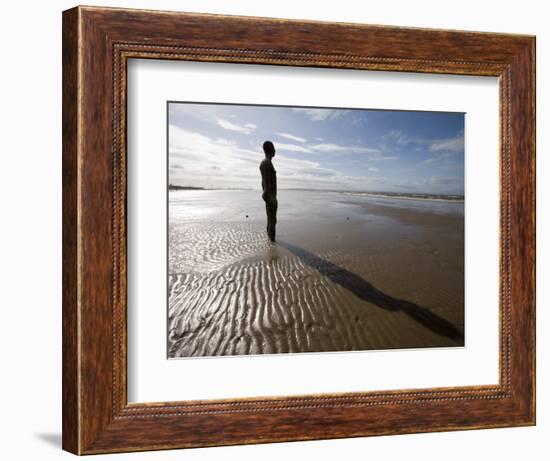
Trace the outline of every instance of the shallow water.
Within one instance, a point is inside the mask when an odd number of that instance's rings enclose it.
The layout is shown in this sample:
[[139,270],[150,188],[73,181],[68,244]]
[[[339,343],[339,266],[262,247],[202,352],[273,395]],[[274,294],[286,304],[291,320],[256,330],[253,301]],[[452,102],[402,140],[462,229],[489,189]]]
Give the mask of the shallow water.
[[[369,219],[365,214],[353,208],[351,204],[361,205],[370,204],[444,214],[453,214],[464,215],[464,202],[452,201],[400,198],[393,198],[337,192],[281,190],[278,193],[279,208],[278,213],[279,222],[285,219],[345,218],[352,214],[359,219]],[[248,190],[186,190],[182,191],[170,191],[169,196],[169,212],[170,222],[205,222],[213,221],[217,222],[238,221],[245,219],[252,221],[265,219],[264,203],[261,199],[261,192]]]

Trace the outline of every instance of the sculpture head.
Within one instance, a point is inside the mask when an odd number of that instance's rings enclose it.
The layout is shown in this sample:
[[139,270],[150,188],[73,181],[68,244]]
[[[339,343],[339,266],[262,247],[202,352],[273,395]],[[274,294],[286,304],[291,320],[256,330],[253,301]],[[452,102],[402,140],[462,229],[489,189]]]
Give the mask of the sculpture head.
[[263,148],[266,158],[268,158],[270,159],[274,157],[276,152],[273,143],[270,141],[268,140],[263,143]]

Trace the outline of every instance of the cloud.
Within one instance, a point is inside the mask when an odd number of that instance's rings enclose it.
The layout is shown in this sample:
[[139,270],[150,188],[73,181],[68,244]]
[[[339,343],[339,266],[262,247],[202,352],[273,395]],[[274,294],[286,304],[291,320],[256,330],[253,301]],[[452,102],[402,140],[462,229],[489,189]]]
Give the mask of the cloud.
[[431,141],[429,147],[429,151],[432,152],[446,151],[451,152],[460,152],[464,150],[464,138],[463,134],[459,134],[459,135],[453,138],[444,139]]
[[369,157],[369,160],[376,161],[389,161],[398,160],[399,158],[398,156],[384,155],[375,155]]
[[324,143],[310,146],[311,149],[320,152],[337,152],[363,153],[367,154],[372,153],[378,153],[380,150],[367,147],[357,146],[350,146],[340,145],[332,143]]
[[[392,130],[384,135],[384,139],[392,142],[402,147],[412,144],[428,146],[428,151],[433,152],[447,151],[450,152],[460,152],[464,150],[464,135],[462,132],[456,136],[451,138],[432,140],[428,140],[420,138],[415,138],[405,134],[397,130]],[[419,146],[414,149],[419,151]]]
[[284,133],[280,132],[282,133],[276,133],[280,136],[287,139],[298,142],[305,143],[307,140],[305,138],[299,137],[288,133]]
[[321,144],[315,144],[308,147],[312,150],[318,152],[341,153],[367,154],[375,154],[381,152],[377,149],[374,149],[370,147],[362,146],[347,146],[339,144],[329,143],[325,143]]
[[457,157],[456,152],[444,151],[443,152],[439,152],[428,158],[419,163],[422,165],[426,165],[432,167],[438,168],[440,170],[444,170],[449,173],[452,172],[459,172],[464,170],[464,162],[462,161],[462,157]]
[[185,185],[211,187],[219,180],[224,180],[225,175],[235,175],[242,176],[241,172],[251,176],[256,173],[257,165],[262,158],[261,154],[252,150],[240,148],[234,143],[225,139],[213,139],[198,133],[185,130],[173,125],[169,125],[169,154],[170,180]]
[[447,162],[452,156],[453,158],[453,154],[449,152],[445,152],[430,158],[426,159],[421,162],[423,164],[434,164],[438,163]]
[[[386,124],[368,126],[364,129],[352,126],[354,117],[359,116],[356,110],[311,108],[288,108],[284,114],[289,118],[278,123],[267,115],[256,114],[250,109],[243,111],[224,106],[192,104],[170,104],[169,111],[169,177],[175,184],[219,188],[247,188],[260,189],[261,181],[258,167],[264,156],[260,144],[265,138],[274,140],[277,155],[274,161],[280,189],[297,188],[344,190],[389,190],[406,185],[399,182],[404,177],[410,181],[405,187],[423,192],[430,191],[461,190],[461,182],[453,182],[453,176],[463,181],[463,164],[464,134],[436,125],[420,130],[408,125]],[[272,134],[264,133],[268,128]]]
[[250,134],[256,129],[256,125],[251,123],[247,123],[243,125],[239,125],[231,122],[225,119],[217,118],[217,124],[224,129],[239,132],[245,134]]
[[379,155],[380,150],[364,146],[355,146],[341,145],[333,143],[327,143],[308,145],[305,146],[296,144],[275,142],[275,146],[276,150],[283,151],[305,153],[316,153],[343,154],[352,153],[374,155],[373,158],[377,160],[382,159],[391,159],[388,157],[384,158]]
[[[221,138],[212,138],[196,132],[189,131],[174,125],[169,125],[169,181],[176,184],[211,188],[248,188],[259,189],[261,184],[259,165],[264,156],[259,152],[241,147],[234,142]],[[330,168],[323,167],[316,161],[299,159],[278,155],[275,162],[280,188],[354,189],[362,190],[372,184],[379,184],[379,179],[373,178],[348,176]],[[304,149],[302,145],[293,147]]]
[[211,122],[215,118],[212,111],[213,106],[208,104],[182,103],[178,102],[171,102],[168,104],[170,124],[182,119],[188,119],[190,118],[199,121]]
[[409,136],[405,134],[398,130],[391,130],[383,136],[383,139],[390,141],[400,146],[403,146],[412,143],[418,142],[422,142],[422,140],[416,139]]
[[303,113],[308,116],[310,120],[314,121],[318,121],[333,120],[338,119],[342,117],[350,112],[350,110],[342,109],[325,109],[303,108],[292,108],[293,111]]
[[333,190],[344,189],[365,190],[365,188],[373,187],[383,181],[381,178],[362,176],[362,177],[346,175],[333,169],[321,166],[318,162],[311,160],[301,160],[284,156],[280,156],[276,161],[277,177],[281,189],[286,188],[301,188],[326,189]]
[[288,151],[293,152],[310,153],[313,152],[309,149],[303,146],[292,144],[282,143],[278,143],[278,141],[275,145],[276,150]]

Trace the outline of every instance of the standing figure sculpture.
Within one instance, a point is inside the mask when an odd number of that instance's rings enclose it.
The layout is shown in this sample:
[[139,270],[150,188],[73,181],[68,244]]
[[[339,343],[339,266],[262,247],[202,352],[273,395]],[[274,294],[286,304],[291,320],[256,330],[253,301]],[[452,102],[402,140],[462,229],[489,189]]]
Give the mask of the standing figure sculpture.
[[266,206],[267,222],[267,235],[272,242],[275,242],[276,224],[276,217],[278,204],[277,199],[277,186],[276,171],[273,166],[272,159],[275,154],[275,149],[273,144],[270,140],[263,143],[263,148],[265,155],[265,159],[260,163],[260,168],[262,179],[262,198],[264,201]]

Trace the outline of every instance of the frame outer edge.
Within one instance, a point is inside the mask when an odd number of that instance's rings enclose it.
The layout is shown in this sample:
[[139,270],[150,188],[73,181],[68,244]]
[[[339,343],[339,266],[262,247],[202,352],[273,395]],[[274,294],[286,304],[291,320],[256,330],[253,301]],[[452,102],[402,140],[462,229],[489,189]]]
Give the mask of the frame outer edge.
[[80,13],[78,7],[62,12],[62,449],[75,454],[80,454],[80,398],[78,317],[79,257],[78,253],[79,189],[79,111],[80,97],[79,72]]
[[[508,403],[509,420],[502,413],[489,422],[482,419],[484,411],[493,406],[488,399],[465,403],[476,421],[458,419],[443,427],[419,425],[378,430],[357,429],[366,413],[354,412],[355,420],[349,422],[342,409],[318,408],[314,411],[325,421],[342,424],[343,430],[320,430],[318,423],[311,423],[309,410],[304,409],[283,419],[266,412],[258,413],[262,418],[242,414],[215,416],[207,414],[191,418],[174,414],[173,424],[164,426],[164,435],[184,436],[199,429],[197,437],[174,443],[152,443],[145,440],[161,425],[160,414],[148,420],[141,415],[131,420],[119,417],[117,405],[107,384],[116,375],[106,372],[107,356],[116,345],[107,340],[116,331],[108,314],[107,297],[111,292],[106,279],[116,271],[106,264],[104,243],[112,236],[111,218],[100,206],[117,184],[106,165],[108,146],[102,135],[111,127],[106,103],[113,95],[107,76],[112,68],[110,49],[127,29],[120,25],[129,10],[107,10],[78,7],[63,13],[63,401],[63,449],[76,454],[106,453],[110,452],[316,439],[442,430],[456,430],[533,424],[534,418],[534,291],[534,253],[519,259],[524,273],[516,279],[527,302],[516,304],[514,328],[525,342],[520,357],[515,357],[515,376],[520,376],[519,397]],[[523,235],[527,240],[514,247],[533,251],[534,221],[534,180],[534,81],[523,73],[521,93],[524,103],[530,103],[518,133],[523,133],[521,155],[514,167],[525,167],[519,181],[520,193],[512,185],[513,195],[522,205],[522,212],[511,213],[526,218],[527,228]],[[494,43],[495,36],[485,35],[488,41],[500,51],[507,42],[509,46],[499,59],[518,62],[518,52],[521,56],[520,73],[534,71],[534,39],[500,36],[504,43]],[[266,431],[252,436],[241,433],[263,421]],[[297,426],[300,418],[311,425],[306,432],[290,433],[291,426]],[[237,34],[236,42],[240,43],[239,20],[232,18],[230,30]],[[426,401],[428,405],[443,412],[447,407],[443,404]],[[283,421],[276,435],[270,423]],[[95,132],[102,133],[98,140],[88,137]],[[229,432],[222,434],[209,432],[220,428]],[[301,25],[301,21],[288,21],[288,25]],[[414,409],[401,405],[404,413]],[[459,39],[450,31],[441,33]],[[101,246],[101,256],[93,246]],[[458,46],[453,39],[447,46]],[[172,40],[179,41],[178,31]],[[527,389],[527,395],[520,394],[522,389]],[[97,106],[95,97],[103,105]],[[221,436],[213,441],[212,435]],[[189,21],[197,19],[193,14]]]
[[532,411],[532,423],[535,427],[537,423],[537,409],[536,405],[537,397],[537,373],[536,346],[537,342],[536,327],[537,297],[536,285],[537,281],[536,276],[536,235],[537,231],[536,222],[537,203],[536,194],[536,155],[537,151],[536,128],[536,117],[537,119],[536,102],[537,85],[536,82],[536,68],[537,64],[536,53],[537,44],[536,35],[532,39],[531,51],[532,69],[531,67],[532,77],[531,83],[532,87],[532,99],[531,103],[532,113],[532,121],[533,125],[532,142],[533,168],[531,180],[534,188],[534,200],[533,207],[531,212],[533,216],[535,252],[534,259],[534,267],[532,273],[534,284],[534,298],[533,307],[534,311],[532,329],[532,338],[534,350],[532,361],[533,384]]
[[511,265],[511,318],[512,342],[516,344],[511,347],[512,389],[516,425],[531,426],[536,425],[536,240],[536,163],[535,102],[536,86],[535,38],[530,36],[511,62],[511,87],[510,160],[511,164],[510,185],[511,203],[510,207],[511,223],[510,249]]

